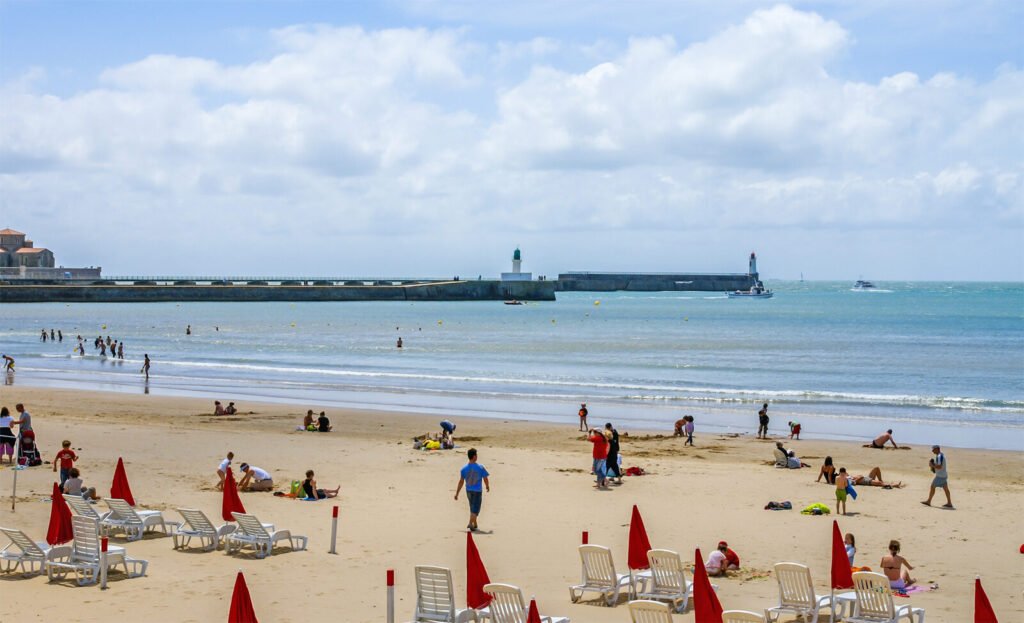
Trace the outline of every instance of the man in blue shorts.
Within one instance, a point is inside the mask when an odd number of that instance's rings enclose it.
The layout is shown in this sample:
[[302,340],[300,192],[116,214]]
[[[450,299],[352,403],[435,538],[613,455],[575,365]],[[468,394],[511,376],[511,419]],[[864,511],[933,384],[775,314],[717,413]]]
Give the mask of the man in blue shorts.
[[947,465],[945,457],[941,450],[940,446],[934,444],[932,451],[935,456],[929,460],[929,466],[934,475],[930,488],[928,499],[921,503],[927,506],[930,506],[937,488],[942,488],[945,494],[947,501],[943,508],[950,509],[954,508],[951,501],[950,492],[948,486],[948,478]]
[[470,511],[470,518],[467,527],[470,531],[478,530],[477,519],[481,509],[484,486],[489,494],[489,472],[477,462],[477,451],[474,447],[467,451],[468,463],[462,468],[455,496],[456,501],[464,485],[469,503]]

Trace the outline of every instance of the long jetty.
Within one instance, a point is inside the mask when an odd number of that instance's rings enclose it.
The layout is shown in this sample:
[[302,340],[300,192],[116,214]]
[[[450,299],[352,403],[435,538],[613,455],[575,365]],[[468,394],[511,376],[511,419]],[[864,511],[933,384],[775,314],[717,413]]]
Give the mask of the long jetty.
[[512,299],[526,301],[554,301],[556,282],[547,280],[529,281],[471,280],[399,280],[255,279],[237,280],[230,278],[134,278],[130,280],[114,279],[86,282],[39,282],[17,281],[0,282],[0,303],[64,302],[69,303],[104,302],[126,303],[139,302],[173,302],[366,301],[495,301]]

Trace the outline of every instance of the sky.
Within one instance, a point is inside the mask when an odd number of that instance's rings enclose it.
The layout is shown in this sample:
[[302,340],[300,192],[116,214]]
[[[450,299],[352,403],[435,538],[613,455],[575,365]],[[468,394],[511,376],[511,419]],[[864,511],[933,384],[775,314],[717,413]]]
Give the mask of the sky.
[[66,266],[101,265],[106,275],[160,275],[470,277],[509,270],[513,248],[522,247],[524,270],[550,277],[569,270],[745,272],[747,254],[756,250],[763,279],[1024,280],[1024,3],[1013,0],[826,0],[777,4],[747,0],[523,1],[246,2],[52,2],[0,0],[0,225],[25,232]]

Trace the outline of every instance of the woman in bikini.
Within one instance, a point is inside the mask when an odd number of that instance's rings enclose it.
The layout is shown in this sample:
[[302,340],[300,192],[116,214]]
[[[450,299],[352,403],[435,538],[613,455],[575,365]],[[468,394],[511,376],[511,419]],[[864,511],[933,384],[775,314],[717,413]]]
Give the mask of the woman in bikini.
[[823,476],[825,479],[827,484],[835,484],[836,476],[836,469],[834,466],[832,456],[828,456],[824,459],[824,463],[821,468],[816,482],[820,482]]
[[[900,547],[899,541],[895,540],[891,540],[889,546],[889,554],[883,557],[880,564],[885,575],[888,578],[891,589],[902,590],[914,584],[916,580],[910,577],[909,572],[913,568],[906,559],[899,555]],[[901,568],[906,566],[906,570]]]
[[894,488],[903,488],[903,482],[888,483],[883,480],[880,468],[876,466],[871,470],[867,476],[859,475],[852,477],[852,484],[860,486],[868,486],[881,487],[889,489]]

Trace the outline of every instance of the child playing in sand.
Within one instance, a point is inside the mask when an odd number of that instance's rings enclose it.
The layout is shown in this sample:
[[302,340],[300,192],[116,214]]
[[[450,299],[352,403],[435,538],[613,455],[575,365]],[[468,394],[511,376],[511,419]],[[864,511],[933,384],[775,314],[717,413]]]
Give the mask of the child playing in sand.
[[219,478],[219,482],[217,486],[217,490],[223,490],[225,482],[227,469],[229,468],[234,457],[234,453],[229,451],[226,455],[226,458],[221,461],[217,470],[217,474]]
[[844,538],[845,549],[848,557],[851,568],[854,566],[854,560],[856,552],[855,539],[854,535],[851,533],[847,533]]
[[847,487],[849,484],[849,479],[847,475],[847,471],[845,467],[841,467],[837,476],[835,484],[836,486],[835,493],[837,501],[837,512],[843,515],[846,515],[846,501],[848,496]]
[[69,476],[69,471],[73,468],[73,464],[78,458],[71,448],[71,442],[65,439],[62,443],[62,448],[57,454],[53,462],[53,471],[56,472],[59,464],[60,470],[60,486],[62,489]]
[[69,477],[62,486],[63,493],[70,495],[79,495],[87,500],[96,501],[99,497],[94,487],[85,488],[82,480],[80,477],[80,471],[76,468],[72,467],[69,471]]
[[683,444],[686,445],[693,446],[694,418],[693,416],[688,415],[684,417],[685,423],[684,428],[687,438],[686,442]]

